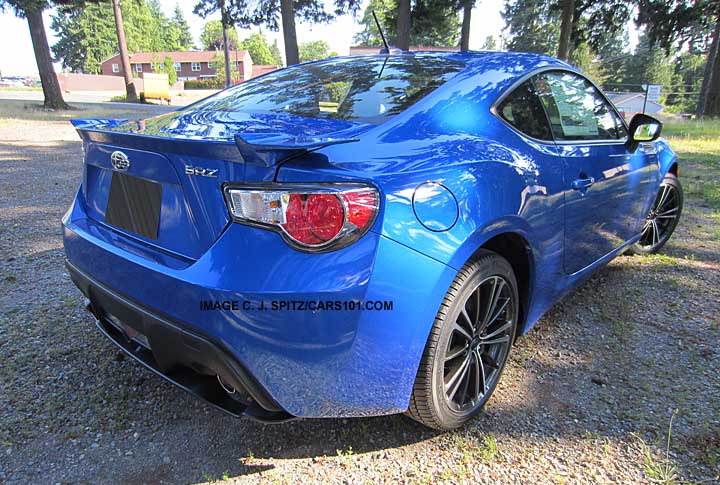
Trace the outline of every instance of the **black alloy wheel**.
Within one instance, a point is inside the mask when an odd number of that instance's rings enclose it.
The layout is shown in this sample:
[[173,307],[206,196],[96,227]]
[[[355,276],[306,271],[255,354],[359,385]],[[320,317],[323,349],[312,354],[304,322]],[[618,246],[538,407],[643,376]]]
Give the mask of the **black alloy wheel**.
[[445,297],[431,330],[417,375],[408,413],[412,418],[432,428],[447,430],[462,426],[480,411],[496,387],[511,350],[516,331],[519,308],[517,284],[511,265],[498,254],[483,250],[475,260],[466,264],[458,274]]
[[632,252],[639,254],[653,254],[659,251],[667,242],[673,233],[679,221],[683,206],[683,194],[681,186],[675,174],[669,173],[664,179],[657,194],[652,207],[644,222],[639,242],[632,246]]

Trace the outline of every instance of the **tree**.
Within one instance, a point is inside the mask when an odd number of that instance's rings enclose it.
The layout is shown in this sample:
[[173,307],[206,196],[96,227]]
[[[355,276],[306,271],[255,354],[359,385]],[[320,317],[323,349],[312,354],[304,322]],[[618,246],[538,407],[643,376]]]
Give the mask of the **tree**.
[[396,38],[396,22],[397,0],[370,0],[359,23],[363,27],[363,31],[354,36],[354,42],[361,45],[376,46],[382,45],[382,40],[371,12],[374,11],[385,33],[388,37],[388,41],[391,42]]
[[[237,64],[233,62],[225,63],[225,56],[223,51],[218,51],[215,55],[211,63],[217,74],[217,79],[218,84],[228,86],[234,84],[235,79],[239,81],[239,74]],[[225,66],[230,66],[230,77],[228,80],[226,72]]]
[[555,52],[559,37],[559,32],[557,11],[553,8],[547,0],[506,0],[502,15],[506,23],[505,31],[507,35],[506,46],[509,51],[522,51],[549,54]]
[[[331,13],[325,11],[325,2],[321,0],[259,0],[252,2],[244,0],[224,0],[226,6],[228,25],[234,25],[246,28],[263,25],[274,31],[279,30],[278,16],[281,17],[285,47],[286,61],[288,65],[296,63],[299,59],[296,34],[294,28],[296,19],[312,22],[328,22],[336,15],[348,12],[354,13],[359,8],[360,0],[335,0],[334,4],[335,10]],[[205,17],[219,9],[218,0],[199,0],[194,9],[195,14]]]
[[275,64],[275,60],[265,37],[260,33],[254,33],[239,43],[239,48],[248,51],[254,64],[271,65]]
[[27,19],[32,43],[44,96],[44,107],[48,109],[69,109],[63,98],[59,83],[54,70],[43,19],[42,12],[50,5],[44,0],[0,0],[0,10],[3,11],[8,8],[12,9],[16,16]]
[[[51,47],[55,57],[62,60],[62,66],[74,72],[99,73],[101,62],[117,53],[117,38],[112,3],[105,1],[84,4],[82,9],[69,6],[59,6],[52,18],[51,28],[55,30],[58,41]],[[128,52],[152,51],[185,50],[192,46],[192,36],[189,45],[185,43],[183,29],[179,27],[177,17],[170,19],[164,15],[156,1],[134,0],[121,2],[121,10]]]
[[628,59],[625,66],[625,83],[635,85],[639,87],[644,84],[659,84],[663,86],[663,98],[674,80],[674,68],[672,60],[675,51],[671,51],[669,55],[663,50],[656,47],[645,32],[640,37],[638,45],[633,56]]
[[179,48],[176,50],[189,50],[194,48],[194,42],[189,25],[179,5],[176,3],[171,20],[171,24],[177,32],[177,43]]
[[299,45],[299,56],[300,62],[306,62],[323,59],[330,57],[334,57],[338,55],[336,52],[331,52],[329,45],[324,41],[320,40],[304,43]]
[[299,63],[299,52],[296,33],[295,20],[295,9],[293,4],[293,0],[280,0],[280,4],[285,50],[285,56],[287,65],[293,65]]
[[[223,49],[223,29],[222,22],[218,20],[212,20],[207,22],[206,23],[200,37],[201,43],[204,50],[214,50],[218,51]],[[237,32],[234,28],[228,29],[229,40],[229,50],[236,50],[239,44]]]
[[463,10],[461,32],[460,47],[461,51],[465,51],[469,50],[470,29],[471,23],[471,13],[474,6],[474,0],[464,0],[462,3],[462,12]]
[[411,9],[410,4],[410,0],[398,0],[398,6],[396,36],[395,45],[402,50],[408,51],[410,46]]
[[101,62],[117,53],[117,41],[111,3],[107,2],[99,4],[89,4],[81,9],[65,7],[59,7],[51,18],[51,29],[55,30],[58,41],[52,46],[53,55],[62,61],[62,66],[74,72],[98,74],[101,70]]
[[282,55],[279,48],[277,44],[277,40],[276,39],[270,47],[271,56],[273,60],[271,64],[272,64],[278,67],[283,67],[283,60]]
[[720,115],[720,58],[718,46],[720,34],[720,2],[713,0],[680,1],[672,2],[656,0],[639,0],[637,24],[645,27],[649,40],[654,44],[656,43],[668,53],[674,47],[682,46],[690,43],[695,36],[699,28],[712,33],[712,39],[706,52],[707,60],[696,113],[698,117]]
[[568,60],[570,56],[570,38],[572,33],[574,12],[575,12],[575,0],[562,0],[562,12],[559,43],[558,48],[557,57],[563,60]]
[[119,4],[119,0],[112,0],[113,9],[121,63],[120,67],[124,77],[126,88],[126,97],[127,101],[133,102],[137,101],[137,92],[133,81],[132,76],[124,30],[121,11]]
[[[443,0],[417,0],[410,12],[410,33],[409,44],[427,46],[454,46],[458,44],[458,31],[460,27],[457,11],[459,7],[457,3]],[[372,14],[373,9],[377,15],[389,42],[399,47],[397,28],[398,24],[398,7],[397,0],[370,0],[368,5],[360,22],[364,30],[355,36],[354,41],[363,45],[383,45]]]
[[168,76],[168,83],[170,86],[174,85],[177,81],[177,72],[173,61],[171,57],[167,56],[164,59],[162,69]]
[[497,48],[497,43],[494,36],[490,35],[488,35],[485,40],[481,49],[484,50],[496,50]]
[[603,46],[625,28],[630,18],[632,3],[624,0],[506,0],[503,15],[506,21],[506,31],[508,35],[507,47],[511,50],[517,50],[553,54],[566,60],[572,58],[572,50],[586,44],[591,52],[599,52]]

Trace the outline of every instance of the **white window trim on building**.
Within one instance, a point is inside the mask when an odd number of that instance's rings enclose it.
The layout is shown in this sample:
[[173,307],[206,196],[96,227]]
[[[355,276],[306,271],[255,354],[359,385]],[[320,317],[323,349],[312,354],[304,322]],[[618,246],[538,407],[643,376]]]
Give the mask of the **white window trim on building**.
[[180,72],[182,69],[182,63],[180,62],[174,62],[174,67],[176,71],[176,72]]
[[136,64],[135,67],[135,71],[139,73],[143,72],[143,69],[142,64]]
[[192,62],[191,65],[191,71],[196,72],[202,71],[201,70],[201,63],[199,62]]
[[112,66],[112,72],[114,73],[118,73],[120,72],[119,65],[117,63],[113,63]]

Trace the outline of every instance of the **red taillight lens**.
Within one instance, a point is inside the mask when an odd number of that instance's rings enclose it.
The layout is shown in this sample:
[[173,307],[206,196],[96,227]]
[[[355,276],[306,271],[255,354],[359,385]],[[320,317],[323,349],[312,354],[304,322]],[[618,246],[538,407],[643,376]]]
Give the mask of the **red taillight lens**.
[[225,192],[229,209],[235,220],[280,229],[293,245],[311,249],[335,249],[349,244],[367,232],[379,208],[379,200],[377,190],[373,188],[354,184],[325,186],[321,184],[297,186],[290,184],[276,185],[250,188],[236,187],[226,187]]
[[307,195],[291,194],[286,211],[286,222],[282,226],[292,238],[304,244],[315,245],[330,241],[336,237],[343,228],[345,216],[343,206],[339,198],[333,194],[311,194]]
[[365,228],[375,214],[376,208],[376,194],[374,190],[361,190],[359,191],[348,192],[343,194],[344,199],[348,207],[348,221],[360,228]]

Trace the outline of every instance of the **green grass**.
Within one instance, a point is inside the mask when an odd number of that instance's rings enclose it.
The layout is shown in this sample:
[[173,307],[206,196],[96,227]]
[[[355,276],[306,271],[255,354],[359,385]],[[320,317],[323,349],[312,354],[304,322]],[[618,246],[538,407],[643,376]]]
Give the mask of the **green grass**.
[[701,120],[669,120],[664,123],[663,134],[681,161],[681,179],[686,198],[701,199],[707,207],[720,211],[720,119]]
[[663,136],[670,136],[691,137],[695,138],[700,137],[714,137],[716,138],[720,136],[720,119],[677,120],[675,119],[669,119],[664,121],[662,130]]
[[671,458],[670,453],[673,421],[679,410],[675,410],[670,419],[666,437],[665,450],[665,456],[661,459],[656,459],[647,443],[637,435],[634,436],[638,442],[638,450],[642,457],[645,473],[653,482],[665,485],[673,485],[681,483],[677,466]]

